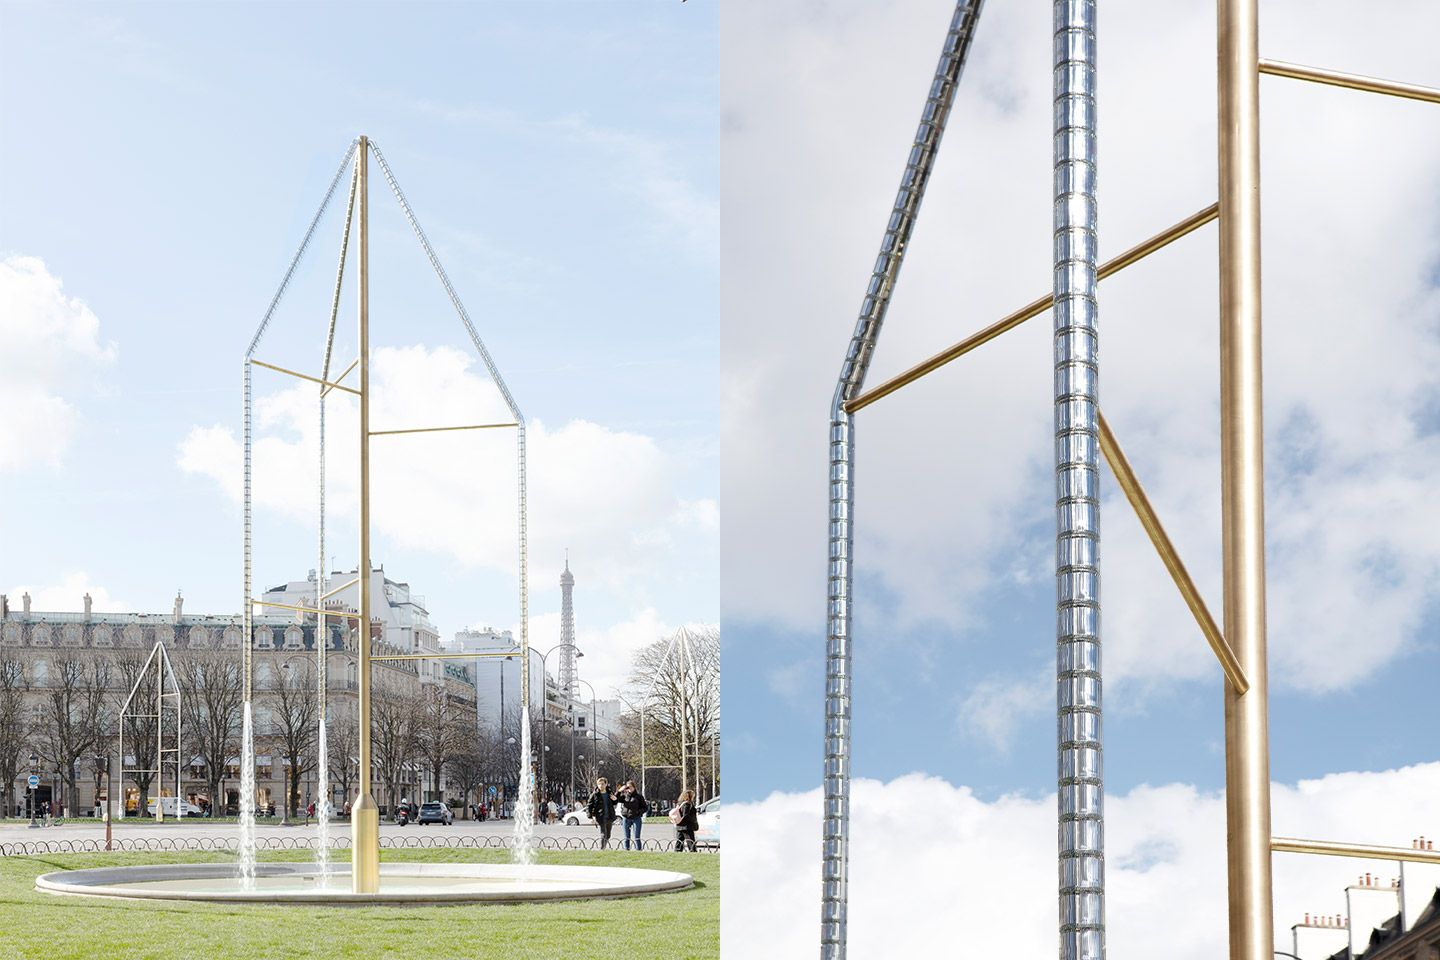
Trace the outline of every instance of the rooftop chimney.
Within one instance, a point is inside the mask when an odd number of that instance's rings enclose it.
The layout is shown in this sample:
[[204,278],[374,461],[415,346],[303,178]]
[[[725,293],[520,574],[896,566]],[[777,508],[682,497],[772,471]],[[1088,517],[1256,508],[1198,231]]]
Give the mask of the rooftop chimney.
[[92,596],[87,592],[84,596],[83,600],[84,608],[84,616],[87,621],[91,618],[92,612]]

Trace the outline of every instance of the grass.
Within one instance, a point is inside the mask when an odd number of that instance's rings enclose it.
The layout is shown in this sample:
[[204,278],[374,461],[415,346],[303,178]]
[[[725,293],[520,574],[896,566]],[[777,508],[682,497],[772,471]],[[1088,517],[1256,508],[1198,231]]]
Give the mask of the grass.
[[[177,956],[217,958],[426,958],[430,960],[544,960],[611,955],[679,960],[712,960],[719,957],[719,856],[710,854],[541,851],[541,863],[667,868],[693,874],[697,885],[688,891],[625,899],[523,904],[482,904],[433,907],[340,907],[258,906],[114,900],[56,896],[34,890],[34,877],[54,870],[161,863],[216,862],[234,858],[208,853],[75,854],[0,858],[0,959],[86,960],[104,955],[132,960],[173,960]],[[382,850],[385,862],[507,862],[505,850]],[[261,860],[300,861],[310,858],[306,852],[261,853]]]

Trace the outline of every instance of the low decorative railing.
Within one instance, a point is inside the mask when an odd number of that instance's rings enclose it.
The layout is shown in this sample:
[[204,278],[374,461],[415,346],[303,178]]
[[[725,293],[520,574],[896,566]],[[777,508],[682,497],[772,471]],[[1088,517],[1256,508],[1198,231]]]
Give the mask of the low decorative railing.
[[[127,837],[111,839],[110,852],[172,852],[197,851],[236,852],[239,846],[238,837]],[[465,849],[507,849],[513,847],[513,838],[502,836],[381,836],[381,849],[419,849],[442,848]],[[66,839],[0,842],[0,856],[29,856],[45,854],[107,852],[105,839]],[[545,850],[596,850],[600,848],[599,837],[541,837],[534,840],[535,848]],[[318,837],[257,837],[256,850],[315,850],[318,846]],[[654,852],[672,851],[674,840],[642,840],[641,850]],[[330,849],[350,849],[350,838],[341,836],[331,840]],[[697,845],[697,852],[719,852],[716,844]],[[624,844],[612,839],[609,849],[622,850]]]

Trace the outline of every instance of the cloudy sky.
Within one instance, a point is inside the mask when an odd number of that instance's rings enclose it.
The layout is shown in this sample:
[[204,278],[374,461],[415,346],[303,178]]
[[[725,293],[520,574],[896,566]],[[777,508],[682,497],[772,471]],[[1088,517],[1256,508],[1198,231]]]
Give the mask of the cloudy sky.
[[[530,424],[532,642],[543,648],[558,642],[559,576],[569,548],[585,675],[604,690],[624,674],[629,650],[682,623],[718,618],[718,26],[714,8],[693,4],[277,5],[6,5],[0,38],[0,340],[0,592],[34,594],[36,609],[77,609],[87,589],[100,609],[167,611],[178,588],[193,612],[234,613],[240,596],[240,378],[243,353],[350,140],[362,131],[380,144]],[[465,626],[517,624],[514,439],[512,432],[375,440],[374,559],[424,597],[444,637]],[[374,428],[481,422],[499,413],[499,400],[372,160],[372,324]],[[281,374],[256,372],[256,586],[303,578],[316,564],[315,392]],[[257,357],[318,374],[343,222],[343,184]],[[328,554],[344,569],[355,565],[355,408],[331,403]],[[353,267],[345,291],[334,369],[345,367],[355,351]]]
[[[1373,796],[1396,790],[1394,817],[1378,807],[1347,821],[1287,819],[1295,807],[1277,803],[1277,830],[1335,832],[1399,846],[1440,824],[1409,801],[1435,774],[1384,773],[1435,757],[1440,661],[1440,520],[1432,490],[1440,469],[1440,113],[1428,105],[1262,77],[1269,595],[1273,769],[1282,796],[1339,771],[1357,771]],[[765,893],[726,898],[727,937],[816,937],[825,624],[827,416],[834,383],[953,6],[950,2],[782,5],[734,0],[722,27],[724,584],[727,794],[734,847],[726,859],[727,885]],[[1054,625],[1050,319],[1045,316],[858,415],[855,751],[857,830],[853,924],[857,945],[894,930],[901,905],[935,943],[954,898],[945,870],[1017,884],[1033,852],[1042,948],[1053,949]],[[869,380],[876,383],[1049,290],[1051,221],[1051,5],[988,3]],[[1107,774],[1118,871],[1111,917],[1147,908],[1141,885],[1125,882],[1126,846],[1146,837],[1126,815],[1184,822],[1198,803],[1210,811],[1193,827],[1216,848],[1223,737],[1220,670],[1122,497],[1107,477],[1103,508]],[[1216,230],[1210,226],[1101,286],[1102,398],[1108,417],[1212,609],[1220,611]],[[1113,0],[1100,12],[1100,256],[1109,257],[1216,200],[1213,4]],[[1431,40],[1440,30],[1440,9],[1418,0],[1367,4],[1361,30],[1348,3],[1278,0],[1263,5],[1262,55],[1440,86]],[[922,872],[946,892],[935,904],[896,877],[902,853],[928,843],[959,857]],[[970,814],[990,818],[1015,845],[968,846]],[[1223,929],[1213,916],[1191,955],[1213,956]],[[1119,918],[1115,943],[1159,945]],[[1162,843],[1150,859],[1182,868],[1193,861]],[[1325,878],[1333,907],[1352,864]],[[1186,886],[1158,888],[1181,902]]]

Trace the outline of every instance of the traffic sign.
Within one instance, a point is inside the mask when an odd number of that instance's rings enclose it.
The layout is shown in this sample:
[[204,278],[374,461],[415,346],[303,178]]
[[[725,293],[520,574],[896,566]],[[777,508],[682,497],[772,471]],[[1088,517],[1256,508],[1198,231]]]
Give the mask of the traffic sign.
[[40,783],[40,779],[38,775],[32,774],[28,777],[27,783],[29,788],[33,789],[38,787]]
[[489,795],[493,797],[493,796],[497,795],[497,788],[494,786],[490,786],[488,790]]

